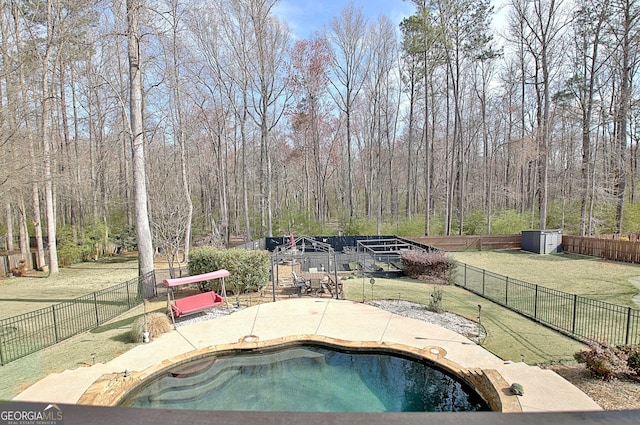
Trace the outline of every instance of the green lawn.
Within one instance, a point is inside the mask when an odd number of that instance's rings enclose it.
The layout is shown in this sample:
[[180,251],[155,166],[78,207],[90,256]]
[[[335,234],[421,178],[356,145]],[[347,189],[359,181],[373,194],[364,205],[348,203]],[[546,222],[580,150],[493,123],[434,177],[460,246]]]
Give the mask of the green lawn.
[[[640,266],[610,262],[582,256],[529,254],[518,251],[456,253],[452,255],[456,260],[513,278],[583,296],[624,305],[633,305],[631,298],[640,291],[630,283],[629,279],[640,275]],[[527,364],[544,364],[573,361],[573,354],[583,348],[582,344],[458,287],[445,286],[443,301],[444,309],[476,321],[478,316],[478,305],[482,305],[481,322],[489,334],[482,345],[502,359],[517,361],[524,359]],[[23,389],[50,373],[91,364],[93,352],[97,361],[104,362],[135,346],[127,341],[126,335],[134,318],[142,313],[141,306],[105,325],[0,367],[0,379],[7,384],[0,387],[0,399],[11,399]],[[2,302],[9,312],[3,311],[2,316],[6,317],[89,293],[135,277],[137,273],[137,261],[118,263],[87,263],[62,270],[57,278],[25,278],[0,281],[3,293]],[[409,279],[376,279],[372,288],[368,277],[343,280],[346,299],[357,301],[376,299],[402,299],[428,305],[433,285]],[[154,308],[164,309],[163,300],[159,300]]]
[[[555,331],[547,328],[465,290],[454,286],[445,286],[443,297],[444,309],[476,321],[478,314],[478,305],[482,305],[481,322],[489,334],[482,346],[505,360],[519,361],[523,358],[527,364],[545,364],[565,362],[573,362],[573,354],[581,349],[584,345]],[[401,299],[428,305],[433,285],[410,279],[385,279],[377,278],[373,287],[373,299]],[[355,301],[363,301],[363,278],[342,280],[346,298]],[[372,300],[372,289],[368,277],[364,281],[364,291],[365,301]]]
[[137,257],[113,257],[94,262],[88,262],[74,265],[70,267],[61,268],[59,273],[55,276],[39,273],[33,276],[7,279],[0,279],[0,300],[2,307],[0,314],[0,319],[11,317],[50,306],[50,305],[67,301],[113,286],[137,277],[138,273]]
[[495,251],[454,253],[447,254],[457,261],[523,281],[605,302],[639,308],[631,299],[640,292],[640,288],[634,286],[630,279],[636,277],[640,277],[640,265],[614,262],[591,257],[568,254],[560,254],[544,255],[529,253],[517,250]]

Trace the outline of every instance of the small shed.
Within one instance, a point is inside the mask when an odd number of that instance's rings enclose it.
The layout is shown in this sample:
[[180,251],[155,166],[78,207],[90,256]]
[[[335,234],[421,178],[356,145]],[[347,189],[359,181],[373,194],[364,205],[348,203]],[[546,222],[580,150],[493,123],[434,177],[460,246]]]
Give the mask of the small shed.
[[562,229],[556,229],[554,230],[527,230],[521,232],[521,246],[522,250],[540,254],[546,254],[562,252]]

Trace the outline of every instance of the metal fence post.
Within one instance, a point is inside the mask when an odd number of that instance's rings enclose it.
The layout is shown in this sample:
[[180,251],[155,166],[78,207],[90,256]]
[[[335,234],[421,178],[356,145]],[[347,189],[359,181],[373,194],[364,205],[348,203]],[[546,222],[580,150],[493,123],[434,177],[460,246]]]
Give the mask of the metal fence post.
[[485,281],[486,271],[484,268],[482,271],[482,294],[484,297],[485,293]]
[[537,284],[535,286],[534,306],[534,319],[537,319],[537,315],[538,299],[538,290],[539,288]]
[[509,278],[508,275],[505,279],[505,305],[508,306],[508,294],[509,282]]
[[7,364],[6,358],[4,350],[4,343],[3,338],[1,332],[0,334],[0,365],[5,366],[3,365]]
[[577,301],[578,297],[577,294],[574,294],[573,312],[572,323],[572,333],[575,334],[576,332],[577,311]]
[[51,306],[52,308],[52,314],[53,318],[54,330],[55,339],[56,343],[59,342],[59,337],[57,325],[57,320],[56,315],[55,304]]
[[131,309],[131,306],[130,293],[128,281],[126,284],[127,300],[128,309]]
[[632,311],[631,307],[628,307],[627,316],[626,336],[625,337],[625,345],[629,345],[631,327],[631,323]]
[[100,325],[98,308],[97,301],[97,296],[95,291],[93,294],[95,311],[96,317],[96,326],[98,326]]

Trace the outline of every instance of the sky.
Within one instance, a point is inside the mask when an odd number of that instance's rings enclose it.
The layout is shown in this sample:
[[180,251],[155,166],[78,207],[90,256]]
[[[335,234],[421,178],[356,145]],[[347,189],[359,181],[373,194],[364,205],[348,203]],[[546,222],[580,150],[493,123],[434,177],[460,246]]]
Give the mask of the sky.
[[320,32],[324,26],[329,29],[332,19],[340,14],[343,9],[351,2],[358,8],[360,6],[364,15],[371,20],[375,20],[381,15],[388,17],[394,24],[398,25],[404,17],[410,16],[415,10],[414,2],[407,0],[280,0],[275,9],[275,13],[282,21],[286,22],[296,38],[308,38],[315,32]]

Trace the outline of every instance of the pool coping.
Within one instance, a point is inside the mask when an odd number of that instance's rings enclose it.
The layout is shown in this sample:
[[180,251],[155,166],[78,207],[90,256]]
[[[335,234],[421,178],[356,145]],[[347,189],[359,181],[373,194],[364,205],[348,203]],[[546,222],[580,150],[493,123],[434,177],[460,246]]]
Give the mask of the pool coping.
[[117,406],[142,384],[167,373],[171,369],[189,362],[216,355],[224,355],[254,350],[289,348],[304,344],[317,344],[351,350],[382,350],[387,353],[403,355],[423,359],[449,373],[469,386],[479,395],[492,411],[506,413],[522,413],[522,408],[515,394],[511,393],[509,383],[494,369],[467,369],[446,358],[446,350],[438,346],[427,346],[420,348],[397,343],[370,341],[352,341],[317,335],[294,335],[263,341],[254,335],[246,335],[236,343],[215,345],[195,350],[169,358],[140,372],[111,373],[105,374],[96,380],[78,400],[78,405]]

